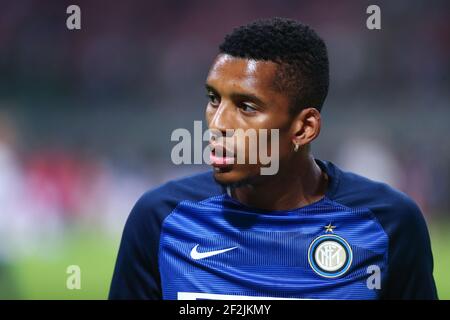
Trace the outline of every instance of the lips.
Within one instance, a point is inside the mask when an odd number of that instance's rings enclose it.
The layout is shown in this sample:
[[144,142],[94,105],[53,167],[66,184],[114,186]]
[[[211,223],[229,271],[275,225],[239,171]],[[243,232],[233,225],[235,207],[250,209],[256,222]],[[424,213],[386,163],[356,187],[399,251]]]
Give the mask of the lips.
[[[218,167],[228,166],[232,164],[234,164],[235,161],[234,152],[233,152],[221,145],[214,144],[210,144],[211,150],[210,157],[211,165]],[[216,154],[216,150],[222,150],[222,156],[220,156]]]
[[234,163],[234,157],[218,157],[211,153],[210,156],[211,164],[214,166],[225,166],[230,165]]

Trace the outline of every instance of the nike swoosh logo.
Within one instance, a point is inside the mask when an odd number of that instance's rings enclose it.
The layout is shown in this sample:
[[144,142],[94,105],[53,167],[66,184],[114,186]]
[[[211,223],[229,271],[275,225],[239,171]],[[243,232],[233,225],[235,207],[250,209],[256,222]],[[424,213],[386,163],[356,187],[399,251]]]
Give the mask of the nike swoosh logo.
[[195,260],[203,259],[209,257],[223,253],[237,248],[238,247],[233,247],[224,249],[206,252],[198,252],[197,249],[199,245],[198,244],[191,250],[190,254],[191,258]]

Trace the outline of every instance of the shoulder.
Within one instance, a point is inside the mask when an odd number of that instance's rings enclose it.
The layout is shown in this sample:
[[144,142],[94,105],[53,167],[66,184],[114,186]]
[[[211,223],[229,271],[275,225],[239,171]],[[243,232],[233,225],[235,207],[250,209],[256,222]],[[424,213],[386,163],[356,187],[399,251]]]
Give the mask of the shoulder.
[[433,275],[433,259],[429,234],[425,219],[418,205],[406,194],[384,183],[371,180],[357,174],[336,169],[340,174],[339,185],[335,193],[335,201],[352,208],[362,208],[369,209],[384,230],[388,237],[388,273],[383,286],[381,297],[385,299],[436,299],[437,295]]
[[169,214],[174,210],[179,203],[185,200],[200,201],[205,199],[225,192],[221,186],[214,180],[212,170],[206,172],[192,175],[167,182],[159,186],[144,193],[137,201],[130,214],[129,220],[137,220],[139,221],[151,219],[153,223],[156,221],[161,222]]
[[408,298],[433,299],[437,297],[433,277],[433,260],[429,235],[427,225],[421,210],[415,202],[404,193],[384,183],[375,181],[351,172],[346,172],[335,167],[338,185],[335,189],[333,200],[353,209],[367,209],[371,211],[389,238],[389,246],[388,250],[389,256],[389,274],[387,284],[383,294],[383,298]]
[[185,200],[198,201],[222,192],[221,187],[214,181],[212,172],[206,172],[171,181],[146,192],[137,200],[128,217],[123,232],[110,292],[110,299],[117,299],[121,298],[130,299],[161,299],[162,294],[158,263],[159,244],[162,225],[164,220],[176,207],[179,203]]
[[383,182],[375,181],[357,174],[339,169],[335,166],[339,181],[335,192],[333,196],[333,200],[346,206],[352,208],[366,208],[373,212],[377,218],[383,224],[395,221],[401,224],[407,223],[412,224],[418,227],[425,223],[420,209],[414,200],[406,194]]
[[356,209],[369,210],[381,226],[389,238],[391,246],[400,247],[409,243],[418,243],[427,244],[429,241],[428,231],[424,217],[421,210],[411,197],[387,184],[382,182],[376,181],[352,172],[342,170],[331,162],[323,162],[327,170],[331,175],[331,193],[329,196],[331,200],[351,209]]

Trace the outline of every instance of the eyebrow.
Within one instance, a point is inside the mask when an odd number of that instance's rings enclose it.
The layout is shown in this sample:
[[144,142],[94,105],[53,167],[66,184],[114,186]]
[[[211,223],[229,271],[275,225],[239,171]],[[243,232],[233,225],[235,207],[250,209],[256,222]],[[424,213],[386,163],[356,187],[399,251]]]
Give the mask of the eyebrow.
[[[232,93],[231,96],[232,99],[247,100],[254,102],[262,107],[266,106],[266,105],[260,98],[255,95],[251,93]],[[212,86],[208,84],[205,84],[205,87],[207,91],[211,91],[216,94],[218,95],[218,90],[217,90]]]

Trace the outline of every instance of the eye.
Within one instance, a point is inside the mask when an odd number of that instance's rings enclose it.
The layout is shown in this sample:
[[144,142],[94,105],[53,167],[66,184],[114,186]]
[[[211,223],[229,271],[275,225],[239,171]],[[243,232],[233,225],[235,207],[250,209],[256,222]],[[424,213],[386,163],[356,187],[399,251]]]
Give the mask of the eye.
[[243,104],[239,107],[241,108],[243,112],[248,113],[253,113],[257,111],[257,107],[251,104],[247,103],[241,103]]
[[209,100],[209,102],[212,106],[216,107],[219,106],[220,102],[219,99],[214,93],[208,92],[207,95],[206,95]]

